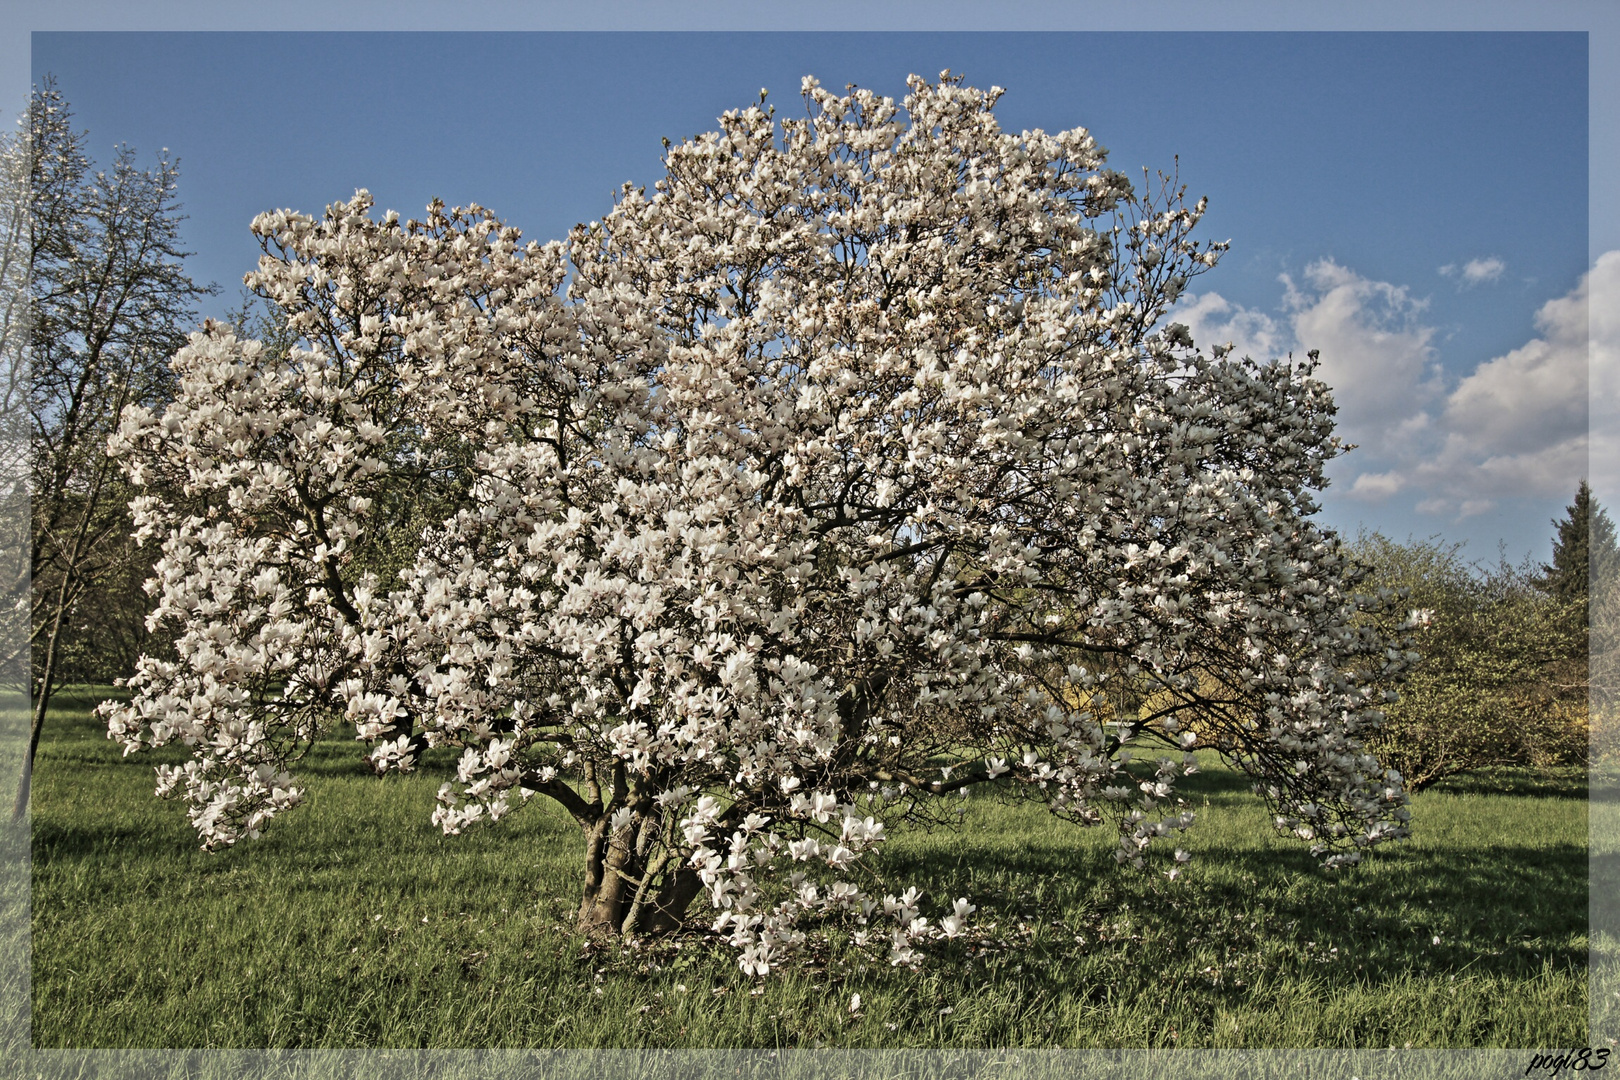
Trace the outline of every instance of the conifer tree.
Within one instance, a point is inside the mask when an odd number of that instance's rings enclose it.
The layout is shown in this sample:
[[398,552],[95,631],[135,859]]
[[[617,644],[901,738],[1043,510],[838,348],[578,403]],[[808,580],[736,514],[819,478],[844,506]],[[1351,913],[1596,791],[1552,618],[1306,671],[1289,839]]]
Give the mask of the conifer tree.
[[1552,563],[1543,566],[1542,585],[1551,594],[1562,600],[1584,600],[1589,596],[1591,575],[1613,565],[1617,555],[1615,526],[1605,511],[1593,498],[1588,482],[1584,478],[1578,486],[1574,503],[1566,508],[1566,518],[1552,523],[1556,529]]

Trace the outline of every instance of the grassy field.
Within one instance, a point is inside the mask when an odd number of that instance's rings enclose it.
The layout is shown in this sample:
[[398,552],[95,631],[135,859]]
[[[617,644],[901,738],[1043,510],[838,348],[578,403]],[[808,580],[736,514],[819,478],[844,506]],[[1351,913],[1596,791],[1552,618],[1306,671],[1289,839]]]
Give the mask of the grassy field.
[[581,842],[573,823],[542,805],[461,837],[443,837],[428,821],[439,772],[379,780],[362,769],[355,743],[319,745],[301,767],[312,797],[259,841],[214,856],[201,853],[181,807],[152,798],[152,756],[123,759],[88,713],[94,697],[65,695],[39,749],[33,817],[32,1028],[36,1047],[901,1047],[908,1046],[1241,1047],[1538,1047],[1587,1045],[1587,811],[1585,774],[1498,773],[1423,793],[1413,801],[1414,837],[1341,877],[1323,876],[1300,844],[1275,838],[1242,778],[1213,766],[1184,784],[1201,818],[1184,843],[1197,857],[1181,881],[1115,869],[1108,830],[1077,830],[1032,807],[970,799],[966,831],[898,834],[882,850],[883,872],[923,887],[934,905],[966,894],[996,926],[1003,948],[939,955],[919,975],[875,965],[846,971],[803,970],[758,982],[739,973],[732,953],[696,938],[629,953],[593,950],[571,932]]

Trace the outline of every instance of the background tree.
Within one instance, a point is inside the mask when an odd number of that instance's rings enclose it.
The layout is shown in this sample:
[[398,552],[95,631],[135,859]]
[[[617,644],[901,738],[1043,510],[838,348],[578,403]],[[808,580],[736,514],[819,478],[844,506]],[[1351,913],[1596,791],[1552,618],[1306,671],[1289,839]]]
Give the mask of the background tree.
[[[671,929],[704,892],[746,970],[763,974],[828,921],[908,964],[917,942],[961,932],[966,900],[934,922],[912,891],[867,896],[854,867],[894,821],[953,821],[950,797],[971,787],[1037,800],[1076,824],[1114,823],[1123,864],[1193,820],[1175,790],[1199,731],[1252,776],[1283,826],[1336,866],[1405,831],[1405,791],[1362,746],[1381,718],[1374,680],[1398,674],[1404,655],[1358,616],[1355,563],[1313,516],[1326,462],[1337,453],[1331,395],[1306,364],[1209,358],[1165,317],[1187,283],[1225,249],[1190,238],[1203,209],[1169,186],[1140,195],[1086,132],[1004,134],[988,94],[949,79],[912,81],[904,106],[859,89],[837,96],[806,79],[806,118],[781,123],[762,105],[722,116],[721,130],[672,148],[654,194],[627,188],[606,218],[542,247],[479,208],[375,219],[364,192],[317,219],[282,211],[255,220],[265,255],[248,284],[283,313],[300,343],[283,357],[214,325],[175,355],[180,394],[166,409],[129,407],[115,445],[142,494],[133,504],[140,535],[161,541],[156,615],[176,632],[176,658],[142,658],[129,703],[102,706],[111,732],[131,751],[182,740],[195,751],[185,766],[160,766],[159,793],[180,796],[208,848],[248,839],[303,797],[288,766],[341,715],[394,767],[417,763],[401,718],[462,757],[433,819],[453,834],[547,796],[578,821],[586,850],[579,926],[596,935]],[[401,567],[374,540],[415,486],[450,508]],[[1123,681],[1155,688],[1126,731],[1110,730],[1085,703]]]
[[1585,690],[1590,732],[1590,750],[1595,758],[1605,759],[1620,751],[1620,725],[1615,722],[1613,703],[1616,692],[1620,635],[1615,628],[1620,617],[1620,599],[1615,586],[1620,576],[1620,550],[1614,524],[1583,478],[1564,518],[1553,523],[1556,531],[1553,543],[1553,563],[1543,567],[1542,585],[1554,595],[1577,604],[1588,633],[1580,639],[1578,653],[1565,664],[1564,680]]
[[[184,273],[176,192],[177,163],[163,151],[153,169],[138,168],[134,149],[120,146],[108,171],[93,171],[62,95],[48,78],[30,97],[26,136],[31,209],[30,284],[31,549],[30,554],[33,711],[29,744],[15,813],[26,812],[32,761],[53,690],[70,674],[106,676],[105,661],[130,648],[113,649],[120,612],[126,636],[140,636],[130,586],[141,577],[140,554],[130,541],[129,490],[105,448],[124,408],[134,403],[160,404],[173,394],[173,377],[166,363],[196,319],[194,303],[212,290],[196,284]],[[103,603],[121,600],[121,610]]]
[[1584,478],[1563,520],[1555,521],[1553,564],[1543,567],[1543,583],[1552,593],[1582,604],[1589,631],[1580,659],[1586,664],[1585,679],[1589,692],[1591,751],[1595,759],[1607,760],[1620,754],[1620,725],[1615,702],[1620,699],[1620,550],[1613,521],[1594,497]]
[[29,308],[28,278],[31,242],[29,185],[30,157],[25,116],[19,131],[0,137],[0,686],[24,688],[27,682],[29,647],[29,557],[28,498],[30,434],[27,355]]
[[1611,764],[1620,759],[1620,559],[1610,559],[1605,562],[1595,561],[1592,567],[1591,592],[1589,604],[1589,658],[1588,675],[1590,718],[1590,751],[1594,759]]
[[1382,760],[1399,770],[1412,790],[1421,790],[1445,777],[1492,766],[1572,764],[1586,759],[1585,596],[1547,592],[1548,578],[1526,566],[1475,567],[1462,560],[1461,546],[1436,539],[1399,543],[1376,533],[1358,538],[1353,555],[1372,567],[1366,586],[1396,594],[1402,601],[1379,618],[1388,633],[1405,610],[1416,625],[1413,645],[1420,660],[1407,677],[1397,702],[1387,708],[1388,720],[1369,743]]
[[1572,505],[1566,507],[1566,517],[1552,523],[1555,529],[1552,563],[1542,567],[1541,585],[1552,595],[1565,600],[1587,602],[1591,592],[1590,583],[1593,578],[1611,570],[1620,556],[1616,541],[1616,530],[1605,509],[1596,503],[1587,480],[1581,479]]

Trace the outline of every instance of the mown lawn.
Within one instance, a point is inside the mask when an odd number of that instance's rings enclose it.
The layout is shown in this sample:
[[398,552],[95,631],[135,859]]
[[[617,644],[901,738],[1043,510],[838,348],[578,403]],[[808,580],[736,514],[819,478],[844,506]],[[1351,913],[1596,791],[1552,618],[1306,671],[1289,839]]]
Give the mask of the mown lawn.
[[633,952],[594,950],[570,931],[581,843],[574,825],[541,801],[495,826],[447,839],[428,820],[447,763],[379,781],[362,768],[357,745],[337,739],[302,762],[310,803],[275,823],[262,841],[203,855],[179,805],[152,798],[152,756],[123,759],[89,714],[93,696],[65,694],[39,749],[33,814],[32,1031],[36,1047],[794,1047],[1013,1046],[1534,1047],[1587,1045],[1587,805],[1584,773],[1507,772],[1457,782],[1414,799],[1414,837],[1347,874],[1324,876],[1300,844],[1275,837],[1241,777],[1212,765],[1183,784],[1201,818],[1183,842],[1197,857],[1179,882],[1115,868],[1109,831],[1076,829],[1031,806],[970,799],[965,831],[898,834],[886,844],[878,866],[894,882],[919,884],[936,909],[965,894],[1001,944],[976,953],[954,944],[915,974],[881,965],[803,969],[760,981],[742,975],[731,952],[694,937]]

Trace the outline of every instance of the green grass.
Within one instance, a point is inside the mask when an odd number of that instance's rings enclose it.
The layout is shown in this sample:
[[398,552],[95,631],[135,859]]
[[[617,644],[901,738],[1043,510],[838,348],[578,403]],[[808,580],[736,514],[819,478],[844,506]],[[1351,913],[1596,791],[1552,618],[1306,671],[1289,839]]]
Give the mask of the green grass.
[[541,801],[493,827],[446,839],[428,822],[443,763],[408,777],[374,778],[361,767],[357,745],[339,740],[318,746],[302,764],[310,803],[276,822],[263,840],[215,855],[201,853],[180,806],[151,797],[153,756],[123,759],[88,713],[93,697],[64,695],[39,749],[33,814],[32,1029],[36,1047],[1001,1047],[1534,1047],[1587,1045],[1587,806],[1584,774],[1515,772],[1458,780],[1414,799],[1414,837],[1342,876],[1325,876],[1299,844],[1275,837],[1241,777],[1213,766],[1184,784],[1201,820],[1183,841],[1197,857],[1180,882],[1115,868],[1109,830],[1078,830],[1033,807],[972,798],[964,832],[900,833],[885,845],[879,866],[891,881],[919,884],[935,907],[966,894],[1002,944],[973,954],[958,944],[936,954],[919,974],[876,965],[797,970],[759,982],[739,973],[732,953],[695,937],[634,952],[593,949],[571,932],[581,843],[574,825]]

